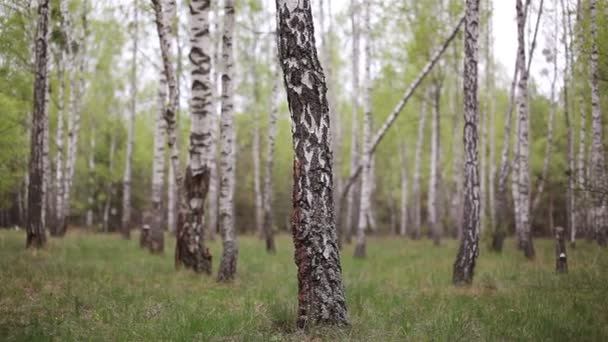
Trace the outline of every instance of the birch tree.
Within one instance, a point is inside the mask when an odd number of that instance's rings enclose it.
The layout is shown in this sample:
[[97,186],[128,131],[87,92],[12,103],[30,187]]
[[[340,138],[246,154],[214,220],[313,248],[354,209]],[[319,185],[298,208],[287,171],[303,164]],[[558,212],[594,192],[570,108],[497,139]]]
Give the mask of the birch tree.
[[62,48],[58,55],[57,68],[59,85],[58,90],[57,115],[57,126],[55,143],[56,147],[55,164],[56,168],[55,181],[55,216],[54,216],[50,226],[51,235],[54,235],[59,228],[63,226],[62,220],[64,211],[63,207],[64,189],[64,119],[65,77],[64,65],[65,61],[65,52]]
[[364,80],[365,88],[363,98],[364,113],[363,128],[363,148],[362,161],[363,169],[361,179],[361,192],[358,223],[357,230],[357,240],[354,253],[354,257],[363,258],[366,256],[366,243],[365,230],[369,227],[371,210],[370,206],[371,190],[372,186],[371,159],[372,156],[369,150],[371,146],[371,128],[372,122],[371,93],[372,89],[371,70],[371,40],[370,5],[367,1],[365,8],[364,19],[366,40],[365,45],[365,57]]
[[167,95],[167,82],[164,69],[159,71],[159,83],[157,95],[157,101],[158,111],[154,121],[154,147],[152,174],[152,187],[151,195],[152,207],[151,222],[149,222],[150,232],[148,246],[151,252],[158,253],[164,251],[164,237],[162,219],[163,217],[161,209],[162,195],[164,175],[165,148],[166,142],[166,121],[164,120],[165,106]]
[[269,119],[267,149],[267,154],[264,185],[264,233],[266,244],[266,250],[270,253],[274,253],[276,249],[274,240],[273,225],[273,212],[272,208],[273,194],[274,189],[273,184],[273,171],[274,161],[275,143],[277,132],[278,100],[279,92],[279,77],[278,62],[273,77],[274,82],[273,84],[271,98],[270,100],[271,104]]
[[50,20],[50,0],[38,0],[38,14],[34,48],[35,58],[34,62],[35,74],[33,92],[33,108],[31,129],[28,195],[28,208],[26,224],[26,247],[40,249],[46,244],[46,227],[44,217],[45,182],[44,171],[44,147],[46,143],[44,135],[45,128],[48,124],[48,120],[46,108],[47,104],[46,100],[48,84],[48,71]]
[[590,166],[591,174],[591,187],[593,191],[593,206],[591,222],[596,239],[600,246],[605,247],[608,245],[608,227],[606,226],[608,222],[608,211],[606,197],[605,193],[607,188],[606,175],[605,146],[604,148],[602,118],[600,98],[598,65],[599,55],[598,49],[597,4],[597,0],[589,0],[590,22],[591,38],[590,71],[591,106],[592,112],[592,133]]
[[138,16],[139,12],[137,0],[135,0],[134,4],[133,25],[131,34],[132,44],[132,59],[130,79],[131,98],[130,109],[128,115],[128,128],[127,147],[123,180],[122,208],[121,231],[123,238],[130,239],[131,211],[131,180],[133,153],[134,136],[135,116],[137,108],[137,66],[138,44]]
[[402,237],[407,235],[408,219],[409,219],[408,212],[408,174],[407,170],[408,160],[407,155],[406,148],[404,143],[400,143],[400,176],[401,194],[400,217],[400,224],[399,233]]
[[[359,6],[357,0],[351,0],[350,7],[350,18],[352,34],[352,91],[351,104],[353,108],[352,118],[351,141],[350,162],[351,174],[359,163],[358,159],[359,153],[359,64],[360,42],[359,38],[358,17]],[[345,224],[345,242],[350,243],[353,229],[355,212],[355,200],[354,191],[348,193],[347,202],[347,206]]]
[[333,192],[332,155],[330,145],[330,117],[326,94],[325,78],[317,56],[315,44],[313,20],[309,1],[299,2],[291,0],[276,0],[277,12],[278,49],[293,126],[292,134],[295,153],[292,226],[295,249],[295,262],[298,268],[298,310],[297,325],[301,328],[320,324],[331,325],[346,325],[348,322],[333,208]]
[[170,59],[171,41],[166,29],[167,21],[163,15],[163,9],[161,0],[153,0],[157,30],[160,42],[162,59],[168,86],[168,102],[165,108],[164,118],[167,123],[167,137],[176,184],[181,184],[179,214],[176,235],[175,263],[177,268],[184,266],[198,273],[211,273],[211,255],[205,244],[203,229],[204,207],[209,185],[209,164],[213,162],[213,152],[210,148],[210,128],[212,107],[210,86],[210,57],[206,52],[210,46],[209,27],[209,9],[210,5],[208,1],[195,0],[190,3],[190,43],[191,47],[189,58],[192,64],[191,75],[191,93],[190,106],[191,118],[189,159],[184,178],[179,171],[179,152],[177,146],[176,117],[178,98],[176,75]]
[[234,278],[237,268],[237,260],[238,250],[234,225],[234,200],[236,155],[236,133],[234,127],[234,98],[233,71],[234,60],[233,53],[233,42],[235,19],[235,13],[234,0],[224,0],[224,17],[222,43],[223,68],[222,79],[221,131],[220,180],[220,197],[219,201],[220,219],[220,230],[223,246],[223,251],[218,274],[218,281],[229,281]]
[[516,0],[516,4],[518,35],[518,60],[519,74],[517,99],[518,115],[518,139],[517,144],[518,148],[517,159],[518,169],[517,176],[518,198],[519,222],[520,226],[519,231],[519,237],[525,256],[529,259],[533,259],[535,255],[534,249],[532,241],[529,212],[530,208],[529,154],[529,129],[530,125],[528,103],[528,70],[526,67],[526,58],[524,34],[526,17],[522,0]]
[[438,197],[440,170],[440,112],[440,105],[441,87],[438,82],[432,86],[432,98],[433,104],[432,115],[432,131],[431,142],[430,171],[428,201],[428,223],[431,230],[431,234],[433,241],[437,247],[440,243],[441,234],[438,209]]
[[413,207],[412,224],[413,228],[412,237],[415,239],[419,239],[421,234],[421,177],[422,151],[424,142],[426,118],[427,114],[427,99],[428,91],[425,91],[425,95],[421,102],[418,124],[418,128],[415,153],[414,161],[413,184],[412,188],[413,196]]
[[86,224],[87,227],[92,227],[94,223],[94,212],[95,178],[95,152],[96,142],[95,137],[96,131],[95,124],[93,121],[91,129],[89,140],[88,173],[88,183],[89,185],[87,201]]
[[458,253],[453,268],[453,281],[455,285],[471,284],[473,278],[474,270],[479,252],[480,199],[479,194],[479,173],[477,144],[478,140],[478,106],[477,87],[478,67],[479,7],[479,0],[466,0],[465,25],[465,39],[464,84],[464,175],[465,179],[464,186],[463,221],[462,236]]

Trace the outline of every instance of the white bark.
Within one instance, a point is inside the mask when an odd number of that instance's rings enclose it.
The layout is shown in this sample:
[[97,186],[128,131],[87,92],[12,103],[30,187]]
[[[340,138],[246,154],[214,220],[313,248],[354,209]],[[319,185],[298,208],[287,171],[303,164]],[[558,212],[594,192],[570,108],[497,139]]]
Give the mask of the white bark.
[[535,254],[532,242],[529,211],[530,209],[529,152],[529,132],[530,124],[528,104],[528,73],[526,65],[525,43],[524,39],[525,17],[522,0],[516,0],[516,7],[518,22],[518,44],[519,74],[517,102],[518,112],[518,166],[517,185],[518,191],[517,198],[519,214],[520,232],[520,240],[525,254],[528,259],[533,259]]
[[133,153],[135,117],[137,108],[137,71],[138,37],[138,15],[139,11],[138,6],[138,1],[134,0],[134,13],[132,33],[132,60],[130,80],[131,102],[127,121],[128,129],[127,146],[125,162],[125,166],[123,180],[123,196],[121,230],[123,237],[130,238],[131,210],[131,180]]
[[162,191],[163,189],[165,152],[166,138],[166,122],[164,119],[164,115],[167,96],[167,83],[164,70],[160,70],[158,91],[157,96],[157,114],[155,119],[154,134],[154,147],[152,174],[152,187],[151,198],[153,215],[158,216],[162,216],[161,207]]
[[272,254],[275,250],[275,246],[273,234],[273,213],[272,206],[274,186],[273,185],[273,178],[274,157],[277,128],[278,107],[279,85],[279,66],[277,62],[275,73],[273,77],[274,79],[271,97],[270,101],[271,105],[269,119],[267,147],[267,153],[264,184],[264,198],[263,202],[264,206],[264,234],[266,242],[266,250]]
[[600,100],[598,60],[599,60],[598,43],[597,4],[596,0],[589,0],[591,35],[590,76],[591,100],[592,126],[591,157],[590,164],[591,181],[590,185],[593,191],[593,214],[591,218],[591,225],[595,236],[599,245],[603,247],[607,246],[608,232],[608,213],[606,193],[607,189],[605,150],[603,138],[603,131],[601,105]]
[[[352,72],[353,78],[351,104],[353,109],[352,118],[351,140],[350,163],[350,172],[353,173],[359,164],[359,105],[359,62],[360,46],[358,22],[358,14],[359,6],[357,0],[351,0],[350,17],[352,33]],[[345,225],[344,224],[346,242],[349,244],[353,229],[352,227],[355,213],[355,201],[354,190],[348,193],[347,202],[347,207]]]
[[115,134],[112,134],[111,139],[109,155],[109,168],[110,182],[106,190],[106,201],[104,206],[103,221],[103,231],[108,233],[109,229],[109,218],[111,211],[112,199],[114,196],[114,187],[113,183],[114,169],[114,159],[116,144],[116,138]]
[[363,168],[361,182],[361,192],[357,233],[357,242],[355,250],[355,257],[366,257],[366,241],[365,232],[370,222],[370,216],[371,178],[371,155],[370,151],[371,137],[372,112],[371,103],[372,81],[371,76],[371,35],[370,12],[370,5],[367,1],[365,8],[365,13],[364,17],[366,41],[365,44],[365,59],[364,78],[363,82],[365,86],[363,101],[364,110],[363,131],[363,152],[361,157]]
[[221,172],[219,205],[220,217],[220,229],[223,245],[223,252],[217,280],[226,281],[233,279],[236,272],[238,250],[234,225],[234,203],[236,156],[236,133],[233,120],[234,112],[234,93],[233,74],[234,60],[233,41],[235,18],[234,0],[225,0],[224,7],[224,22],[222,42],[223,70],[222,78],[221,135],[220,174]]
[[64,189],[64,107],[65,81],[64,64],[65,60],[64,56],[65,54],[62,49],[59,54],[59,59],[57,64],[58,78],[59,84],[57,110],[57,127],[55,143],[56,143],[56,152],[55,165],[56,169],[55,186],[55,216],[52,223],[51,230],[52,232],[57,231],[58,227],[57,226],[62,220],[64,211],[63,207]]
[[435,245],[439,245],[441,233],[440,228],[438,208],[438,192],[440,172],[440,114],[439,112],[441,87],[434,84],[432,94],[433,104],[431,129],[432,127],[431,142],[430,171],[428,197],[428,223]]

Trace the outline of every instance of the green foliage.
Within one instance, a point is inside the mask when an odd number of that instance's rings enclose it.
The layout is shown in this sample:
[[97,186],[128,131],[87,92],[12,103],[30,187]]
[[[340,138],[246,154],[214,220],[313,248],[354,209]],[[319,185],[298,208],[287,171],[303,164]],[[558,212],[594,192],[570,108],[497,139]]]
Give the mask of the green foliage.
[[[602,313],[608,305],[605,290],[608,255],[595,245],[583,242],[569,253],[570,274],[555,275],[553,241],[537,241],[537,261],[527,263],[514,247],[515,242],[508,239],[506,251],[501,255],[482,252],[474,284],[468,288],[454,288],[451,283],[450,271],[457,244],[449,240],[442,248],[434,248],[430,242],[414,242],[397,239],[370,239],[369,254],[375,256],[363,261],[353,259],[351,247],[343,251],[343,270],[351,326],[345,329],[314,329],[307,334],[295,330],[296,304],[296,275],[290,238],[280,235],[277,241],[278,252],[274,257],[262,252],[263,242],[255,238],[240,238],[239,269],[237,280],[229,286],[216,283],[215,278],[174,270],[172,252],[156,258],[138,247],[136,239],[124,242],[117,237],[74,232],[61,240],[51,240],[47,249],[34,253],[23,248],[24,233],[0,230],[0,278],[5,280],[0,288],[0,335],[7,341],[36,340],[175,340],[300,341],[318,338],[323,341],[425,341],[470,340],[566,341],[584,338],[590,342],[608,339],[608,318]],[[220,256],[221,241],[210,243],[211,253]],[[214,258],[214,270],[218,267],[219,258]],[[173,239],[168,239],[167,246],[173,245]]]

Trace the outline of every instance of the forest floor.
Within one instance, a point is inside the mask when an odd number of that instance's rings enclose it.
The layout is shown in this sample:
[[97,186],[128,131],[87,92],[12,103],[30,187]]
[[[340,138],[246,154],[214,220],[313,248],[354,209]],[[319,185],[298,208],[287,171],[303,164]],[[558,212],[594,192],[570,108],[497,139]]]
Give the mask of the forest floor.
[[[483,245],[473,286],[466,288],[456,288],[451,285],[451,271],[457,245],[456,241],[446,241],[438,249],[429,241],[413,241],[387,237],[369,239],[367,260],[353,260],[351,246],[346,247],[342,258],[351,326],[343,329],[321,329],[304,333],[295,329],[296,299],[296,278],[290,237],[286,235],[278,237],[276,255],[266,255],[262,241],[252,237],[241,237],[237,280],[230,285],[218,284],[213,277],[200,276],[185,270],[175,271],[173,264],[174,239],[168,239],[164,256],[154,256],[139,248],[137,233],[130,242],[116,236],[71,232],[63,239],[51,239],[47,248],[38,252],[24,250],[25,232],[0,230],[0,340],[17,341],[53,340],[170,341],[274,341],[293,340],[297,341],[344,340],[379,341],[407,340],[424,341],[518,340],[539,341],[608,341],[608,251],[599,249],[595,244],[583,241],[569,255],[570,274],[560,276],[554,273],[553,243],[548,240],[536,240],[537,260],[528,263],[514,248],[514,242],[508,239],[503,255],[490,253]],[[218,265],[221,244],[217,241],[211,243],[215,271]]]

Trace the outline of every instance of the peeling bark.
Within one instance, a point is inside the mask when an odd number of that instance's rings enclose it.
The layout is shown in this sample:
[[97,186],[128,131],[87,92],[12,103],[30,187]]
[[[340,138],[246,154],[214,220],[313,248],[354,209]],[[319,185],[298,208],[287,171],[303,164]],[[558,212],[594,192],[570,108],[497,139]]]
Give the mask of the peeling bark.
[[464,92],[464,151],[465,155],[464,164],[464,175],[465,179],[464,186],[463,231],[458,254],[453,266],[453,281],[455,285],[464,285],[472,282],[476,262],[479,252],[480,199],[479,194],[479,177],[478,154],[478,106],[477,87],[478,67],[479,7],[479,0],[466,0],[465,31]]
[[330,145],[330,117],[326,94],[325,78],[316,53],[312,13],[309,1],[277,0],[277,21],[279,56],[284,76],[284,82],[293,124],[293,146],[295,150],[292,227],[295,250],[295,260],[298,270],[299,306],[297,324],[300,329],[314,325],[344,325],[348,324],[338,244],[337,240],[333,207],[333,189],[332,156]]

